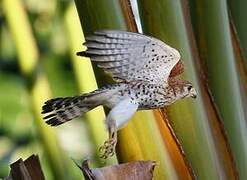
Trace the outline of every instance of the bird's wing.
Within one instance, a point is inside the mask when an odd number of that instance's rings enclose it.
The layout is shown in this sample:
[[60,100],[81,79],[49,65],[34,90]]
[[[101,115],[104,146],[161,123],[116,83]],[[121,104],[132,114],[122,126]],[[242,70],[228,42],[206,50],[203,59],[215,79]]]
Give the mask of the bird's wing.
[[178,62],[180,59],[180,55],[178,51],[159,40],[151,37],[136,33],[122,31],[110,30],[103,30],[101,31],[97,31],[91,36],[86,37],[85,47],[86,45],[88,49],[84,52],[77,52],[78,55],[90,57],[92,61],[96,62],[98,66],[104,69],[108,73],[112,74],[114,80],[119,81],[126,81],[128,82],[138,80],[147,81],[151,83],[160,84],[167,84],[169,74],[173,68]]

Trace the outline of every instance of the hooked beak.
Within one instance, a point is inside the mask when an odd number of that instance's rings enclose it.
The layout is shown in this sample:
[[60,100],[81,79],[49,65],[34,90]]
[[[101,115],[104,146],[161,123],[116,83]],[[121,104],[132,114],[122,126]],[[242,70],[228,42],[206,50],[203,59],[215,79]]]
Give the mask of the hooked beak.
[[192,88],[190,91],[190,97],[195,98],[197,97],[197,94],[195,88]]

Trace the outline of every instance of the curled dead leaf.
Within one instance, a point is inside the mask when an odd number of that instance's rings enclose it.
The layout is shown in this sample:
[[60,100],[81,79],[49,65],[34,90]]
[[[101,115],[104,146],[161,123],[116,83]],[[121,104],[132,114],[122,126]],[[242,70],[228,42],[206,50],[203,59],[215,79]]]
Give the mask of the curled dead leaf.
[[153,174],[156,163],[153,161],[136,161],[123,164],[109,166],[100,168],[96,168],[90,169],[88,164],[88,160],[85,160],[82,164],[82,166],[77,165],[82,171],[86,180],[137,180],[150,180],[153,178]]

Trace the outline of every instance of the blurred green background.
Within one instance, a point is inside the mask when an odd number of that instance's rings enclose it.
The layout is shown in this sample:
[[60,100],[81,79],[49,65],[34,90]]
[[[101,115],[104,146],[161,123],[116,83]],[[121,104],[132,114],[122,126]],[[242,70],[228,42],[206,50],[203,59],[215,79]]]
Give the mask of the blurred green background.
[[[83,119],[69,123],[65,126],[57,128],[48,128],[42,120],[39,123],[37,119],[41,119],[41,103],[35,103],[39,97],[42,103],[51,97],[64,96],[70,96],[81,93],[80,88],[76,80],[75,73],[73,69],[72,55],[70,55],[72,45],[68,44],[69,32],[66,28],[66,18],[70,18],[70,23],[75,24],[77,29],[79,29],[78,40],[80,44],[78,51],[82,49],[83,35],[76,10],[73,1],[67,0],[58,1],[54,0],[41,0],[43,1],[32,0],[14,1],[1,1],[0,12],[0,177],[6,177],[9,171],[9,164],[20,158],[24,159],[33,154],[38,154],[47,179],[58,178],[60,174],[54,174],[56,168],[60,169],[63,175],[62,179],[74,179],[81,176],[79,169],[72,164],[70,157],[76,159],[95,158],[95,148],[92,144],[92,138],[89,133],[87,125]],[[31,30],[30,34],[26,34],[20,29]],[[11,16],[14,16],[14,22],[11,22]],[[35,68],[30,65],[33,61]],[[48,140],[49,145],[44,141]],[[72,52],[74,57],[76,52]],[[47,147],[52,145],[57,147]]]

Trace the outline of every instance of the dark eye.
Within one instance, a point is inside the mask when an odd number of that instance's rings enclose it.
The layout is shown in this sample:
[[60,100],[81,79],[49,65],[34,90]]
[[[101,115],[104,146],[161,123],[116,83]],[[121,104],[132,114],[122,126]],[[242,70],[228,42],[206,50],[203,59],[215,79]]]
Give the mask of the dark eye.
[[188,86],[188,90],[189,92],[192,88],[192,85]]

